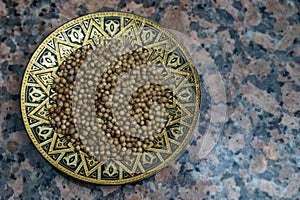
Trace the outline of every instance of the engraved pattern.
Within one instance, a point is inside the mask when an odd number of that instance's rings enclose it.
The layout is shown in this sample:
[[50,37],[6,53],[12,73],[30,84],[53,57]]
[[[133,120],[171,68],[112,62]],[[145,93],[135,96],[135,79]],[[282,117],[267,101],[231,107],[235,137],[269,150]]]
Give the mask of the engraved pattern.
[[[184,48],[174,39],[172,35],[158,25],[146,19],[131,14],[115,12],[106,12],[87,15],[69,22],[58,28],[41,44],[32,57],[27,67],[22,84],[21,97],[21,105],[23,118],[28,134],[38,150],[51,164],[66,173],[81,180],[101,184],[121,184],[141,179],[156,172],[177,156],[187,143],[197,119],[199,109],[200,95],[199,83],[197,73]],[[148,150],[126,161],[120,161],[110,160],[103,162],[90,157],[83,152],[75,151],[73,145],[62,136],[56,133],[55,128],[50,126],[48,117],[49,99],[52,94],[50,88],[52,81],[56,76],[56,71],[58,67],[70,53],[84,45],[90,45],[94,49],[98,44],[103,45],[105,40],[110,40],[113,36],[126,44],[142,46],[150,52],[148,60],[161,63],[163,67],[164,84],[168,86],[173,96],[169,101],[170,105],[167,110],[169,115],[169,119],[166,126]]]
[[105,29],[110,36],[114,36],[119,30],[120,25],[118,21],[116,20],[107,20],[105,24]]

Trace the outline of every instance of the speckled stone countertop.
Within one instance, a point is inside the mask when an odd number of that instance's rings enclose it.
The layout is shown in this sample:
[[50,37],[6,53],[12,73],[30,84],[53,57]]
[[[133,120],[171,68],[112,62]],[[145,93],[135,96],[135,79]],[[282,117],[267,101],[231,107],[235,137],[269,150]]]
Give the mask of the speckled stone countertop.
[[[168,1],[94,0],[86,2],[81,0],[73,1],[57,1],[5,0],[0,2],[0,87],[1,124],[0,147],[0,199],[126,199],[130,200],[149,199],[179,199],[183,200],[196,199],[300,199],[300,135],[299,131],[300,117],[300,2],[296,0],[204,0],[198,1],[182,0]],[[118,186],[98,186],[79,182],[69,178],[57,171],[41,157],[28,138],[23,125],[20,112],[19,97],[21,81],[26,65],[35,49],[48,34],[60,25],[73,18],[95,11],[122,11],[131,12],[151,19],[163,25],[178,37],[188,49],[200,74],[202,94],[200,119],[192,140],[186,151],[175,161],[155,175],[135,183]]]

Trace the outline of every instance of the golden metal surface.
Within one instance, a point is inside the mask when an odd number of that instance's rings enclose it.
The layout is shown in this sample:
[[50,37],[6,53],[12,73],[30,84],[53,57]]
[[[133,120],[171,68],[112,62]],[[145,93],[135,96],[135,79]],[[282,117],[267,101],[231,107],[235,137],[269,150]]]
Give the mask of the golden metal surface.
[[[58,169],[75,178],[92,183],[103,184],[121,184],[142,179],[159,171],[177,156],[187,144],[198,117],[200,98],[200,89],[197,72],[184,47],[166,30],[157,24],[146,19],[129,13],[113,12],[100,12],[74,19],[58,28],[47,37],[36,50],[27,66],[23,79],[21,91],[21,107],[23,120],[28,134],[35,146],[45,159]],[[118,161],[110,159],[106,161],[97,160],[81,151],[75,151],[72,143],[67,141],[64,136],[56,133],[54,127],[50,126],[48,109],[50,104],[49,99],[53,94],[51,87],[52,80],[57,77],[56,72],[58,67],[71,52],[85,45],[90,45],[94,48],[98,45],[104,45],[104,41],[113,37],[121,39],[126,44],[142,46],[149,51],[150,55],[148,59],[152,61],[161,63],[164,67],[163,75],[165,84],[172,88],[173,97],[169,111],[169,121],[150,149],[126,161]]]

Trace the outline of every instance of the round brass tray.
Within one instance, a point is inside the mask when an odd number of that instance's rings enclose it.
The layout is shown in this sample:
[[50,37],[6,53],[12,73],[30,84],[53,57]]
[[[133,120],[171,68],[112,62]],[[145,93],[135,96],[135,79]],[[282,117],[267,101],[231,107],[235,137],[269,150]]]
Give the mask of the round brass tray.
[[[29,62],[23,78],[21,92],[21,105],[22,117],[28,134],[35,146],[45,159],[58,169],[75,178],[85,181],[98,184],[122,184],[142,179],[159,171],[177,156],[181,152],[188,142],[198,117],[200,98],[200,89],[197,72],[185,49],[170,33],[159,25],[147,19],[132,14],[119,12],[99,12],[71,20],[58,28],[47,37],[37,48]],[[150,54],[148,59],[153,62],[160,63],[164,68],[162,74],[164,81],[172,90],[173,95],[168,110],[169,115],[167,124],[149,150],[131,157],[131,160],[115,160],[109,159],[105,161],[98,160],[81,151],[76,151],[72,143],[67,141],[65,136],[56,133],[55,128],[50,125],[48,111],[50,104],[49,100],[53,94],[51,87],[52,82],[56,75],[59,66],[70,53],[85,45],[90,45],[93,49],[98,45],[103,45],[104,41],[113,38],[118,38],[132,45],[139,45],[148,50]]]

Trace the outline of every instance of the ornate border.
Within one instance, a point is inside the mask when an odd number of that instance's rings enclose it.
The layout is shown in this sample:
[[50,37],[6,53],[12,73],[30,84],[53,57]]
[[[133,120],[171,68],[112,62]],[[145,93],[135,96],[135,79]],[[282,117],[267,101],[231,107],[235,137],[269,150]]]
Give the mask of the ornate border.
[[[164,167],[171,161],[176,158],[179,154],[184,148],[188,142],[197,120],[199,111],[200,101],[200,86],[196,70],[185,48],[176,40],[174,36],[158,24],[155,23],[149,20],[132,14],[119,12],[98,12],[100,13],[89,14],[72,20],[64,24],[51,33],[39,46],[34,53],[31,58],[27,66],[25,73],[23,77],[21,91],[21,109],[23,121],[27,132],[31,140],[35,146],[45,159],[58,169],[63,172],[77,179],[82,180],[88,182],[99,184],[122,184],[139,180],[144,178],[155,173],[160,170]],[[189,64],[192,70],[192,74],[194,74],[196,91],[195,92],[196,100],[196,104],[193,119],[190,125],[190,128],[186,136],[178,147],[171,156],[170,156],[157,166],[149,171],[147,171],[136,176],[130,178],[115,180],[110,180],[94,179],[77,174],[66,168],[60,165],[51,158],[44,150],[34,135],[30,127],[28,119],[28,115],[25,104],[27,81],[28,80],[31,68],[41,52],[54,36],[58,34],[64,30],[76,24],[85,20],[92,19],[99,17],[126,17],[141,21],[141,22],[146,23],[157,29],[171,39],[181,51]]]

